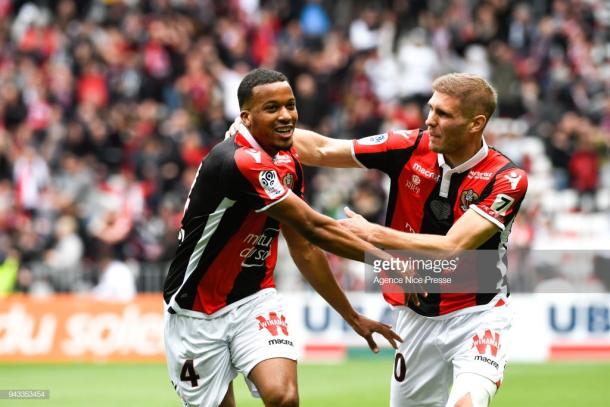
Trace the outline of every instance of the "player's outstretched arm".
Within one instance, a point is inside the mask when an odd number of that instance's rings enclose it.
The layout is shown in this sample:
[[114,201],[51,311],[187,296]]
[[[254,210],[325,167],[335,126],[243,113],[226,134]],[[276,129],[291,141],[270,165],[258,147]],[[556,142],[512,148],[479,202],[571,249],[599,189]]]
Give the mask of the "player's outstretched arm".
[[341,225],[348,229],[360,237],[378,247],[399,250],[418,250],[443,253],[444,256],[452,256],[461,251],[476,249],[499,231],[496,225],[470,209],[450,228],[446,235],[418,234],[399,231],[366,221],[363,217],[345,207],[345,212],[348,218],[340,221]]
[[301,162],[306,165],[317,166],[343,168],[362,168],[355,160],[352,154],[352,140],[335,139],[323,136],[315,132],[298,128],[294,130],[293,139],[294,146],[298,153]]
[[283,225],[282,232],[287,241],[291,256],[302,274],[310,284],[343,318],[352,328],[356,332],[366,340],[371,350],[376,353],[380,351],[372,336],[372,332],[377,332],[385,337],[395,350],[397,347],[396,341],[402,342],[401,338],[392,330],[390,326],[367,318],[354,310],[332,273],[325,254],[317,247],[308,241],[291,227]]
[[300,198],[291,193],[284,199],[266,210],[267,214],[280,222],[293,228],[307,240],[322,249],[353,260],[364,262],[366,253],[381,258],[390,258],[386,253],[367,242],[359,238],[347,229],[342,227],[336,220],[315,211]]

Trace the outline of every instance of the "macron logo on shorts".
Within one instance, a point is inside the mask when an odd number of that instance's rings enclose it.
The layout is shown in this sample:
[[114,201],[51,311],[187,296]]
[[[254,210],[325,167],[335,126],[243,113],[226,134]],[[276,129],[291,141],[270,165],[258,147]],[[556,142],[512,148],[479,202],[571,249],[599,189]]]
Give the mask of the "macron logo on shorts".
[[279,332],[278,331],[279,327],[284,335],[288,336],[288,330],[286,320],[283,315],[278,316],[275,312],[269,312],[269,318],[267,319],[263,316],[257,316],[256,318],[259,322],[259,330],[267,329],[272,336],[277,336]]
[[488,346],[491,350],[491,355],[495,357],[500,346],[500,334],[496,332],[492,334],[491,330],[485,330],[483,337],[479,337],[479,335],[473,336],[473,343],[472,348],[476,348],[481,355],[486,353]]

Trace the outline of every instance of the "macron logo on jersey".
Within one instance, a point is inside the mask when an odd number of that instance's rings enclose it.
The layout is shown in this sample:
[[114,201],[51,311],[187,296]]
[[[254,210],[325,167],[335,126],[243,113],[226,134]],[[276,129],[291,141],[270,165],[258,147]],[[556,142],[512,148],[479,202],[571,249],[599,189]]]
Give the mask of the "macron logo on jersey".
[[522,177],[522,175],[519,175],[515,172],[513,171],[508,175],[503,176],[510,182],[511,187],[512,191],[516,189],[518,184]]
[[422,167],[419,163],[415,163],[413,166],[413,170],[419,173],[424,176],[424,177],[429,179],[433,179],[437,182],[440,178],[440,175],[436,174],[434,171],[426,169],[427,168]]
[[278,329],[279,327],[284,335],[288,336],[288,330],[286,320],[284,316],[280,314],[279,318],[276,312],[269,312],[269,318],[267,319],[263,316],[257,316],[256,318],[259,322],[259,330],[267,329],[270,334],[275,337],[279,334]]
[[476,348],[481,355],[486,353],[488,346],[490,349],[491,355],[495,357],[500,346],[500,334],[496,332],[493,333],[489,330],[485,330],[483,337],[481,337],[478,335],[473,336],[473,343],[472,348]]
[[271,199],[274,199],[282,195],[285,191],[284,187],[279,180],[279,178],[275,170],[267,170],[259,172],[259,181],[264,190]]

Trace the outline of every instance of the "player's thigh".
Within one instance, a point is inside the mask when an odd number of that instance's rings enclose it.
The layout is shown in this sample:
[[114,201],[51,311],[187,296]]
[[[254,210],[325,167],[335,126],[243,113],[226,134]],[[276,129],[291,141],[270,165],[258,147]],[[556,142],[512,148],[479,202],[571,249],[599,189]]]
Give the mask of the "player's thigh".
[[230,383],[235,377],[237,373],[231,362],[231,357],[228,345],[222,338],[223,331],[222,322],[197,319],[178,315],[167,315],[165,323],[165,334],[164,334],[167,365],[170,378],[179,396],[186,406],[216,407],[221,403],[227,394]]
[[504,370],[507,363],[508,343],[505,341],[511,325],[512,316],[510,308],[506,305],[485,311],[464,316],[462,321],[455,321],[456,343],[453,349],[458,349],[452,356],[454,371],[454,377],[466,373],[472,373],[487,378],[499,387],[503,379]]
[[[296,364],[297,354],[293,338],[290,333],[289,322],[286,318],[277,295],[271,294],[256,300],[247,308],[241,310],[239,319],[234,322],[240,326],[230,343],[232,362],[239,372],[240,372],[252,382],[251,373],[256,367],[265,366],[269,364],[260,365],[262,361],[277,360],[274,364],[283,368],[277,372],[283,372],[278,378],[287,385],[291,385],[290,390],[296,390]],[[252,395],[257,396],[255,388],[248,382]],[[278,384],[271,374],[268,379],[271,384]],[[266,379],[262,378],[257,382],[257,387]]]
[[449,387],[451,379],[451,364],[445,359],[440,351],[436,340],[442,327],[440,322],[420,316],[409,310],[400,310],[396,330],[403,340],[395,354],[391,383],[390,405],[394,407],[415,406],[444,406],[447,400]]
[[248,378],[255,386],[261,398],[267,403],[274,405],[296,405],[298,401],[297,368],[297,364],[294,360],[283,358],[274,358],[264,360],[257,364],[251,371]]

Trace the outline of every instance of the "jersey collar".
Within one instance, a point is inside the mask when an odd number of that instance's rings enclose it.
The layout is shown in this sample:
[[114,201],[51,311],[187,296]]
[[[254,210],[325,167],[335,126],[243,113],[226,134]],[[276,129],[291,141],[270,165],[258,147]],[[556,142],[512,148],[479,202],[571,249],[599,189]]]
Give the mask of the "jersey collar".
[[482,142],[482,146],[478,152],[465,162],[453,168],[450,167],[446,162],[443,154],[438,153],[438,164],[442,171],[441,185],[440,187],[439,196],[448,198],[451,176],[455,173],[462,173],[472,168],[484,159],[488,155],[489,148],[483,137]]
[[258,150],[264,151],[253,136],[251,134],[247,128],[241,122],[238,126],[238,132],[236,136],[236,142],[241,145],[248,147],[254,148]]
[[486,143],[484,137],[482,140],[482,147],[469,159],[463,163],[455,167],[451,168],[446,162],[443,153],[437,153],[438,159],[438,164],[441,169],[450,171],[453,173],[461,173],[466,171],[472,168],[480,162],[487,156],[489,149],[488,145]]

